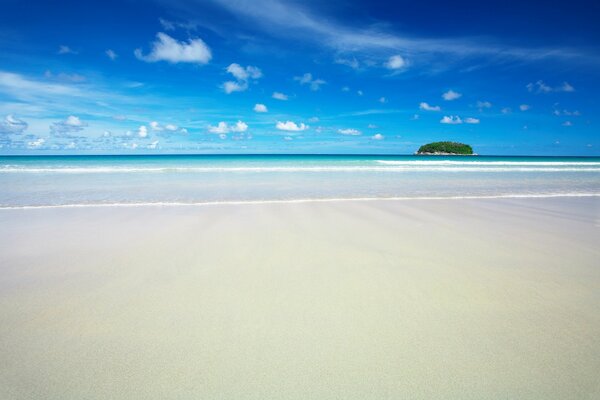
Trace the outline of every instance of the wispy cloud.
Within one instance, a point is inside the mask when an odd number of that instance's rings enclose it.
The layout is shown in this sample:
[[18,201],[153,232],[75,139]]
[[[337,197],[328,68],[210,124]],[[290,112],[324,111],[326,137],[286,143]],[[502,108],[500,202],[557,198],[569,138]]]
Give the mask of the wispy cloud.
[[105,53],[107,56],[109,58],[114,61],[118,56],[116,52],[111,49],[107,49],[105,52]]
[[274,92],[271,97],[278,100],[287,101],[289,97],[285,94],[280,92]]
[[542,80],[538,80],[537,82],[527,84],[526,87],[529,92],[546,94],[552,92],[574,92],[575,88],[570,84],[568,82],[564,82],[560,85],[552,87],[548,85]]
[[[550,48],[533,48],[513,46],[487,38],[423,38],[401,34],[382,28],[380,23],[362,27],[342,25],[333,18],[317,14],[306,5],[279,0],[214,0],[214,2],[238,18],[250,20],[253,26],[278,37],[299,38],[329,47],[342,53],[361,52],[370,54],[391,52],[409,54],[416,56],[428,54],[443,54],[462,57],[486,55],[504,60],[511,59],[530,61],[551,58],[565,58],[586,57],[599,61],[595,54],[586,54],[574,49],[556,47]],[[188,14],[194,12],[194,8],[188,3],[169,3],[170,5],[182,7]],[[344,60],[348,58],[337,58]]]
[[294,80],[298,81],[301,85],[305,84],[309,85],[311,90],[313,91],[317,91],[319,90],[321,85],[326,84],[325,80],[313,78],[312,74],[310,73],[306,73],[301,76],[294,77]]

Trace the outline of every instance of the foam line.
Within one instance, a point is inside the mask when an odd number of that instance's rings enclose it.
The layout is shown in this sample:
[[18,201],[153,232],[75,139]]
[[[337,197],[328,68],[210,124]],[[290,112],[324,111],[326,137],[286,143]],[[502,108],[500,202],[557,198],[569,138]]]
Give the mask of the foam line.
[[85,208],[102,208],[117,207],[121,208],[134,207],[196,207],[230,205],[247,205],[280,204],[322,203],[345,202],[399,201],[424,200],[475,200],[498,199],[517,199],[540,198],[575,198],[600,197],[600,193],[547,193],[545,194],[509,194],[474,196],[434,196],[412,197],[371,197],[349,198],[315,198],[293,199],[253,200],[243,200],[195,202],[150,202],[128,203],[82,203],[51,205],[35,205],[13,206],[4,205],[0,206],[0,210],[19,210],[42,209]]

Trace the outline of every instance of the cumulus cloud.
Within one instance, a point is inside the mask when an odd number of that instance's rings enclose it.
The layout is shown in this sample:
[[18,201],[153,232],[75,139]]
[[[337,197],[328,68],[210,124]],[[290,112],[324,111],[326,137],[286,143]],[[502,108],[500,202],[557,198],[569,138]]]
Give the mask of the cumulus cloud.
[[258,67],[252,66],[243,67],[236,63],[231,63],[225,70],[232,75],[232,76],[238,80],[245,81],[249,79],[258,79],[262,77],[262,71]]
[[552,92],[574,92],[575,88],[570,84],[568,82],[564,82],[560,85],[555,87],[548,85],[542,80],[538,80],[537,82],[527,84],[526,87],[529,92],[546,94]]
[[118,56],[116,52],[111,49],[107,49],[105,52],[105,53],[110,59],[114,61]]
[[422,110],[429,111],[439,111],[441,110],[440,106],[432,106],[425,102],[421,102],[418,107]]
[[468,118],[465,118],[464,122],[468,124],[478,124],[480,123],[480,119],[471,117],[466,117]]
[[288,100],[288,96],[285,94],[278,92],[274,92],[272,96],[272,98],[279,100],[285,101]]
[[526,111],[530,109],[530,106],[526,104],[521,104],[519,107],[520,111]]
[[52,133],[57,136],[69,136],[74,133],[78,132],[84,129],[87,125],[85,122],[81,121],[79,117],[71,115],[66,118],[65,120],[57,122],[51,124],[50,128]]
[[228,133],[233,132],[240,133],[244,132],[248,129],[248,125],[243,121],[239,120],[234,124],[230,126],[227,122],[221,121],[215,126],[208,125],[208,132],[216,134],[225,135]]
[[0,121],[0,134],[8,135],[15,134],[21,134],[27,129],[28,125],[26,122],[18,118],[11,114],[5,116],[4,120]]
[[371,138],[371,139],[376,140],[383,140],[384,138],[385,137],[381,134],[378,133],[374,135]]
[[357,130],[358,129],[347,128],[345,129],[338,129],[338,133],[345,135],[349,135],[354,136],[361,135],[361,131]]
[[448,91],[442,94],[442,98],[447,101],[450,101],[455,100],[461,97],[463,95],[460,93],[456,92],[452,90],[448,90]]
[[139,127],[137,133],[140,138],[144,138],[148,136],[148,130],[146,126],[143,125]]
[[264,113],[268,112],[268,109],[266,105],[260,103],[256,103],[253,109],[256,112],[260,113]]
[[233,76],[237,80],[224,82],[222,86],[223,90],[228,94],[235,92],[239,92],[247,90],[249,86],[249,81],[258,79],[262,77],[262,71],[258,67],[252,66],[243,67],[236,63],[231,63],[226,69],[227,72]]
[[317,91],[319,90],[321,85],[326,84],[326,81],[325,81],[321,79],[314,79],[311,73],[306,73],[301,76],[294,77],[294,80],[298,81],[301,85],[307,84],[309,85],[311,90],[313,91]]
[[440,123],[445,124],[461,124],[463,123],[462,119],[458,116],[444,116],[440,121]]
[[296,123],[292,121],[288,121],[284,122],[278,121],[276,124],[276,129],[286,131],[303,131],[308,129],[309,127],[303,123],[297,124]]
[[398,70],[403,68],[407,66],[407,62],[406,61],[402,56],[398,55],[393,55],[395,56],[391,56],[385,64],[385,67],[392,70]]
[[190,39],[186,42],[177,40],[164,33],[160,32],[156,34],[157,40],[153,42],[152,49],[149,54],[144,55],[141,49],[137,49],[133,52],[137,58],[146,62],[151,62],[166,61],[170,63],[178,63],[182,62],[187,63],[207,64],[212,58],[212,54],[210,49],[202,39],[198,38]]

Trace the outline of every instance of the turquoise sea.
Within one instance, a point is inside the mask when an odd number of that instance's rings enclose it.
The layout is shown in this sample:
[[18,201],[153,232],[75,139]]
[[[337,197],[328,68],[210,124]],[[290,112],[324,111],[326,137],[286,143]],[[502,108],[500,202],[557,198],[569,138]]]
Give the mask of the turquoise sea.
[[25,207],[154,204],[201,204],[225,202],[292,201],[344,199],[480,197],[575,196],[600,195],[600,158],[566,157],[417,156],[287,155],[145,155],[137,156],[0,156],[0,208]]

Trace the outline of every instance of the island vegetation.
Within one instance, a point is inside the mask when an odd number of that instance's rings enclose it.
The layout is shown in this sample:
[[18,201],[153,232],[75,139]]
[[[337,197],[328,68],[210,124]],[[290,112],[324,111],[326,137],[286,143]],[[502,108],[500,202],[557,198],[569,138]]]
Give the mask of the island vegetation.
[[418,155],[475,155],[471,146],[463,143],[444,141],[446,142],[435,142],[423,145],[419,149],[416,153]]

